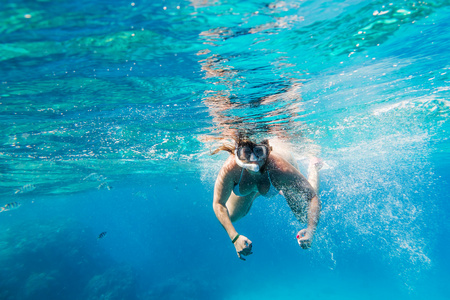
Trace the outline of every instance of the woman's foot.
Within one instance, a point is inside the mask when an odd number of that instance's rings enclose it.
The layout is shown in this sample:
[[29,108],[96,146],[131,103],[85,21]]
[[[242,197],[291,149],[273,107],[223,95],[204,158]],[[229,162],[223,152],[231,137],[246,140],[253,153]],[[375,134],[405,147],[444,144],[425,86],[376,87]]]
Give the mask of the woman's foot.
[[324,164],[323,160],[317,157],[312,157],[310,160],[308,169],[312,168],[313,166],[318,172],[324,165]]

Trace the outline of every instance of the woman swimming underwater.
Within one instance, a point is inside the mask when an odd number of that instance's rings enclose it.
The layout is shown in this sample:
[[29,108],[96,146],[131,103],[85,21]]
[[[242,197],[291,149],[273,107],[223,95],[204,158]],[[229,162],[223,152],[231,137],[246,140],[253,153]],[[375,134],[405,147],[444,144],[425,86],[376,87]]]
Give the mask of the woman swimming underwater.
[[319,171],[322,166],[321,160],[315,158],[311,159],[308,169],[308,180],[301,174],[296,166],[296,162],[278,147],[272,148],[268,140],[256,143],[244,138],[236,138],[235,145],[224,145],[215,150],[213,154],[223,151],[227,151],[231,154],[222,167],[216,180],[214,190],[213,208],[216,216],[226,231],[235,248],[239,258],[245,260],[244,256],[252,254],[252,242],[245,236],[238,234],[232,223],[244,217],[249,211],[255,198],[259,196],[270,197],[281,194],[285,197],[289,206],[299,221],[307,224],[307,228],[299,231],[297,237],[299,245],[304,249],[308,249],[311,245],[314,234],[318,223],[320,211],[320,201],[317,195],[319,180]]

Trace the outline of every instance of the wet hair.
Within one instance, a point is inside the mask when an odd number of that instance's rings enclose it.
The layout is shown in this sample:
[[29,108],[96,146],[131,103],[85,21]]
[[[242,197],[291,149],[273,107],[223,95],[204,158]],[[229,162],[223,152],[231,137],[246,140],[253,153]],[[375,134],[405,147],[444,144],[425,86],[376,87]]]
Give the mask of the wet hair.
[[234,155],[235,147],[236,149],[236,144],[240,147],[244,146],[248,146],[252,148],[257,145],[263,145],[267,146],[269,155],[272,149],[272,148],[269,144],[269,143],[268,139],[265,139],[259,143],[256,143],[245,137],[238,136],[237,138],[232,139],[236,142],[233,144],[230,143],[224,144],[213,151],[212,150],[211,155],[214,155],[220,152],[220,151],[224,151],[229,152],[229,153]]

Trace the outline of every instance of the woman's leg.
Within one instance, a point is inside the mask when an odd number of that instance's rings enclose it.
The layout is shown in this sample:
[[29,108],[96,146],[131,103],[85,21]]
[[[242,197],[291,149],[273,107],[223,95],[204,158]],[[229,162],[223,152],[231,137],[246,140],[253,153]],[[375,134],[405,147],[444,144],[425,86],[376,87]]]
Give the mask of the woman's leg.
[[316,193],[317,194],[318,194],[319,188],[319,171],[322,167],[323,166],[323,162],[318,158],[317,157],[313,157],[310,161],[308,168],[308,181],[311,185]]
[[249,211],[251,207],[253,202],[257,195],[257,193],[252,193],[249,195],[243,197],[235,195],[236,194],[232,193],[229,198],[226,204],[229,213],[230,219],[233,222],[237,221],[246,215]]
[[298,165],[298,164],[293,154],[293,150],[291,146],[286,143],[285,143],[280,140],[276,139],[272,139],[270,140],[269,141],[269,145],[272,146],[273,152],[279,155],[284,159],[287,161],[298,170],[300,171]]

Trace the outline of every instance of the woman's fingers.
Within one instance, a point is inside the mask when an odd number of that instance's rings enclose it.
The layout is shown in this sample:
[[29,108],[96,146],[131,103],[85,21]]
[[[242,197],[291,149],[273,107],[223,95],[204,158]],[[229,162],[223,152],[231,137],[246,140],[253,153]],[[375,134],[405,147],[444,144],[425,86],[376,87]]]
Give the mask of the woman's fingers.
[[311,239],[307,238],[302,238],[298,240],[299,245],[304,249],[307,249],[311,247]]
[[244,242],[244,246],[243,249],[237,252],[238,256],[240,259],[245,261],[245,258],[242,256],[247,256],[252,254],[252,242],[250,240],[246,239]]
[[251,241],[247,239],[245,242],[245,247],[250,249],[251,251],[252,247],[252,242]]
[[297,239],[301,238],[305,236],[307,232],[306,229],[303,229],[299,231],[297,235]]
[[245,249],[240,252],[240,253],[246,256],[252,254],[253,252],[249,249]]
[[310,233],[306,230],[308,229],[303,229],[298,232],[297,237],[299,245],[304,249],[307,249],[311,247],[312,238]]
[[240,253],[244,255],[248,255],[252,254],[252,246],[251,242],[250,244],[245,243],[247,244],[245,248],[241,250],[241,252]]

